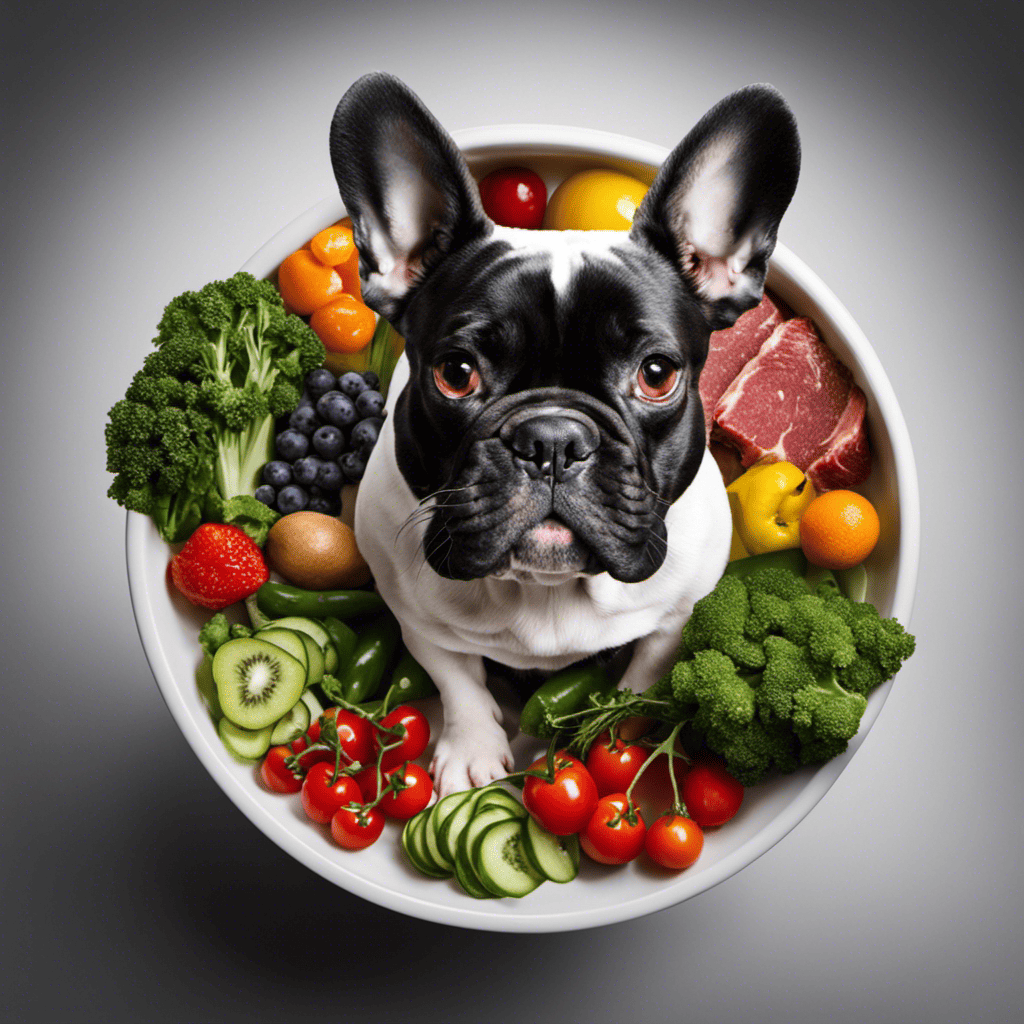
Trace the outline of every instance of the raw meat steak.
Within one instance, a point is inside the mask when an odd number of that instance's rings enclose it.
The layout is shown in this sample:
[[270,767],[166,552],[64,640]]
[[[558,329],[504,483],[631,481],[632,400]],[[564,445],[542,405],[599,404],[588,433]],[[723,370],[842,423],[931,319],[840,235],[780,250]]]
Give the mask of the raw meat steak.
[[796,317],[781,323],[723,394],[714,411],[714,438],[737,446],[744,468],[764,458],[790,461],[806,472],[818,491],[852,487],[864,481],[870,472],[871,458],[864,421],[867,400],[849,372],[822,341],[810,319]]
[[753,358],[783,318],[777,305],[766,293],[758,305],[742,314],[732,327],[713,332],[710,337],[709,352],[699,380],[699,391],[703,406],[707,439],[711,435],[713,413],[720,398],[748,361]]

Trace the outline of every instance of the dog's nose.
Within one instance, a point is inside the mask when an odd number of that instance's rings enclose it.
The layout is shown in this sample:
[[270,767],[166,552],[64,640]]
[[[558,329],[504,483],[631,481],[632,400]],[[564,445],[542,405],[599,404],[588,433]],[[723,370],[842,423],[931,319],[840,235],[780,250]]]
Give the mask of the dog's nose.
[[542,476],[551,476],[554,481],[561,481],[578,473],[585,462],[599,446],[600,438],[596,428],[580,419],[558,415],[537,415],[524,420],[515,426],[510,442],[511,450],[527,464],[527,471],[532,473],[534,466]]

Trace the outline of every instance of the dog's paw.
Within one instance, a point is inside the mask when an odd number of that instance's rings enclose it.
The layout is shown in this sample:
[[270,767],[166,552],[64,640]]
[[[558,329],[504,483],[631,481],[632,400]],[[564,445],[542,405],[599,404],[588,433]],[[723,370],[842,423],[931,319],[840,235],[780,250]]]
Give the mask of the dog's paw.
[[437,743],[430,769],[439,798],[474,787],[483,786],[504,777],[513,770],[514,761],[506,734],[498,722],[491,718],[487,721],[447,723]]

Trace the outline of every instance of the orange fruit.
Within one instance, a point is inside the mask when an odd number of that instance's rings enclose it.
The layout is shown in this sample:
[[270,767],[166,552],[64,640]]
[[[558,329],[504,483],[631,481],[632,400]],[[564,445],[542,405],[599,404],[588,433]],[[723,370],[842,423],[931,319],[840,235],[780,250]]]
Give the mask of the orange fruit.
[[354,243],[352,229],[339,225],[333,225],[320,232],[311,239],[309,246],[311,251],[321,263],[327,266],[335,267],[346,262],[351,256],[354,250]]
[[312,313],[310,325],[323,343],[328,352],[350,353],[362,350],[372,339],[376,326],[376,319],[372,310],[349,293],[341,293]]
[[285,305],[299,314],[308,315],[325,304],[342,291],[342,278],[335,269],[320,262],[309,249],[301,249],[287,256],[278,269],[278,287]]
[[801,547],[809,562],[817,566],[832,570],[847,569],[859,564],[872,552],[879,538],[880,526],[878,515],[872,504],[861,495],[849,490],[835,490],[823,493],[813,500],[804,512],[799,523]]
[[564,180],[551,195],[545,214],[544,227],[550,229],[603,230],[629,230],[636,209],[649,187],[639,180],[620,172],[606,169],[593,169],[576,172]]

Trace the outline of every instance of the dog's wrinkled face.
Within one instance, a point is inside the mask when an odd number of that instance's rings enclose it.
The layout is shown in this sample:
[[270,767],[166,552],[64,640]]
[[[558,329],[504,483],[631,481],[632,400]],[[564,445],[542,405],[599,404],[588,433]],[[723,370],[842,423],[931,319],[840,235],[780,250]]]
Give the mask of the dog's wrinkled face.
[[799,151],[791,115],[777,94],[761,86],[735,94],[706,115],[660,170],[629,232],[546,232],[497,228],[483,213],[474,181],[454,143],[404,84],[378,73],[357,81],[339,105],[331,131],[332,160],[360,250],[365,299],[405,335],[411,375],[395,409],[395,454],[400,471],[423,504],[425,560],[442,576],[462,580],[508,575],[557,582],[577,574],[605,572],[624,583],[645,580],[661,566],[666,548],[665,511],[694,479],[706,445],[698,382],[712,329],[724,326],[759,300],[779,220],[795,188]]

